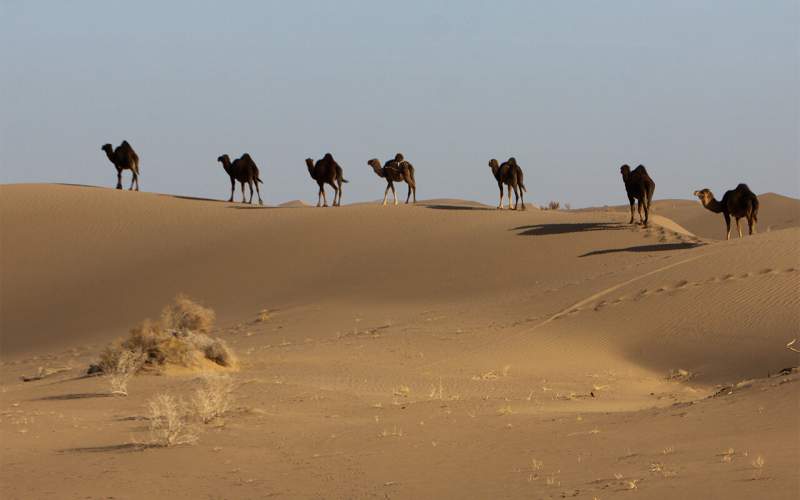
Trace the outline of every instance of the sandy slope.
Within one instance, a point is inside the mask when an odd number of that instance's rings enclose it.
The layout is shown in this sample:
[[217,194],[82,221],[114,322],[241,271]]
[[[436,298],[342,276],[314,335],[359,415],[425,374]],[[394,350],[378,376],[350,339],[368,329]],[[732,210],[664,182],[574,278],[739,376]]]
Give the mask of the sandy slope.
[[[0,187],[0,327],[3,357],[0,372],[0,439],[4,444],[0,472],[4,498],[97,496],[210,498],[317,497],[580,497],[795,498],[800,494],[797,413],[800,396],[797,374],[776,375],[782,368],[798,366],[798,355],[785,348],[800,326],[800,229],[773,230],[739,241],[721,242],[693,236],[696,224],[690,216],[667,219],[668,207],[659,207],[651,229],[626,226],[624,212],[501,212],[464,200],[435,200],[408,207],[345,206],[339,209],[267,208],[86,187],[17,185]],[[219,332],[243,357],[236,407],[223,427],[205,428],[198,446],[134,451],[127,443],[146,438],[143,403],[159,390],[188,395],[199,382],[191,376],[137,376],[128,398],[106,398],[106,380],[76,378],[104,344],[147,316],[154,316],[178,291],[190,294],[218,311]],[[40,382],[23,383],[17,378],[42,366],[66,366],[73,369]],[[253,321],[263,307],[273,311],[269,322]]]

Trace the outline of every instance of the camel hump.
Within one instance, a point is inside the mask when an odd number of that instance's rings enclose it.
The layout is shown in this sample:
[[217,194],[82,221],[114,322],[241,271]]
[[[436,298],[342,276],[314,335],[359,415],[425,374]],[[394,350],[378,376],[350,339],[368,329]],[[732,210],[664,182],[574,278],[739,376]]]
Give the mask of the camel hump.
[[747,184],[743,183],[741,183],[737,185],[736,189],[737,191],[741,191],[752,194],[752,192]]
[[649,176],[649,175],[645,166],[640,164],[641,165],[638,165],[634,171],[635,172],[640,172],[644,174]]

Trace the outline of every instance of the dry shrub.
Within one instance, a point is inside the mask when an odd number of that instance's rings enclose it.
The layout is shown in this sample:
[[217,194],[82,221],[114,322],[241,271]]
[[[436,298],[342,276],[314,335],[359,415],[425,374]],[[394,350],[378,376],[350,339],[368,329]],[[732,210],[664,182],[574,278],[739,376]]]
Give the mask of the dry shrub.
[[161,317],[161,323],[164,328],[181,331],[189,331],[207,333],[213,326],[215,319],[215,314],[213,310],[202,306],[193,301],[183,294],[179,294],[176,298],[173,304],[164,308]]
[[174,302],[163,310],[160,321],[156,322],[146,320],[130,331],[129,337],[114,343],[101,353],[98,367],[103,373],[114,374],[121,362],[129,360],[132,353],[142,353],[143,361],[137,365],[137,369],[156,369],[168,365],[199,368],[208,361],[225,368],[235,368],[238,363],[236,356],[223,340],[205,334],[212,328],[215,316],[213,311],[198,304],[180,294]]
[[558,210],[560,207],[560,202],[556,201],[550,201],[547,205],[547,209],[550,210]]
[[151,445],[168,447],[183,444],[195,444],[199,437],[189,425],[185,406],[181,400],[170,395],[161,393],[147,402],[149,425],[151,436]]
[[234,389],[233,379],[227,375],[208,375],[203,378],[203,385],[196,390],[192,399],[193,409],[195,413],[203,423],[208,423],[223,416],[230,408],[232,403],[232,393]]
[[128,395],[127,386],[129,381],[141,367],[145,360],[145,353],[139,348],[132,350],[122,350],[116,357],[116,363],[109,372],[109,379],[112,394],[126,396]]

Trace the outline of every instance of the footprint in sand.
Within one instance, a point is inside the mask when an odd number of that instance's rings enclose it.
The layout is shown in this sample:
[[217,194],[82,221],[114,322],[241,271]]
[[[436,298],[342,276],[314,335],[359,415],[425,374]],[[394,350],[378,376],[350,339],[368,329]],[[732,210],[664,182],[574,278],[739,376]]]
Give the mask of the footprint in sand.
[[775,274],[776,272],[776,271],[770,268],[765,268],[760,271],[760,274],[764,275],[767,274]]
[[689,283],[687,280],[679,280],[674,286],[674,288],[678,289],[686,287]]

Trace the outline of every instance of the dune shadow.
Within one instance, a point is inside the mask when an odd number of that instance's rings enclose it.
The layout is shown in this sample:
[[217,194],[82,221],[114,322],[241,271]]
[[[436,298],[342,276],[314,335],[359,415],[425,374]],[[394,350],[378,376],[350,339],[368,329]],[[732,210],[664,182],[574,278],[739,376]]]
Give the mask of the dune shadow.
[[104,186],[91,185],[76,183],[69,183],[59,182],[61,183],[56,183],[54,184],[62,186],[81,187],[87,188],[104,189],[114,189]]
[[626,229],[628,226],[620,223],[600,222],[591,222],[587,223],[567,223],[545,224],[539,224],[515,227],[511,230],[520,231],[518,234],[522,236],[537,236],[559,234],[575,233],[580,232],[614,230]]
[[434,204],[429,205],[424,205],[425,208],[440,210],[455,210],[472,211],[481,210],[481,211],[496,210],[488,207],[483,207],[464,205],[452,205]]
[[592,251],[579,256],[580,257],[585,257],[589,256],[625,252],[647,252],[668,251],[689,249],[704,245],[701,243],[696,243],[682,242],[680,243],[667,243],[635,246],[623,248],[619,248],[599,250]]
[[59,450],[60,453],[94,453],[117,452],[133,452],[142,451],[150,447],[149,445],[138,443],[125,443],[121,444],[100,446],[80,447],[63,449]]
[[64,395],[46,396],[35,400],[40,401],[63,401],[83,399],[100,398],[113,397],[113,395],[108,393],[73,393]]

